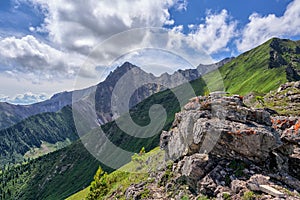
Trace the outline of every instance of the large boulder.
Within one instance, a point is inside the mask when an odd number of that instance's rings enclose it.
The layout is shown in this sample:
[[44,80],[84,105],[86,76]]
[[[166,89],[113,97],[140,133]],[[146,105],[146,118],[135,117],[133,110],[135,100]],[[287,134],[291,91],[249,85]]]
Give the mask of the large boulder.
[[270,115],[268,112],[261,109],[252,109],[245,106],[242,101],[242,97],[238,96],[228,97],[217,95],[212,95],[208,97],[198,97],[191,100],[185,107],[182,112],[176,114],[175,120],[173,124],[173,128],[168,132],[163,132],[161,136],[161,147],[166,150],[167,159],[179,160],[185,156],[191,155],[195,153],[209,153],[216,156],[234,159],[247,159],[259,163],[265,162],[271,152],[282,145],[280,139],[280,135],[272,126]]

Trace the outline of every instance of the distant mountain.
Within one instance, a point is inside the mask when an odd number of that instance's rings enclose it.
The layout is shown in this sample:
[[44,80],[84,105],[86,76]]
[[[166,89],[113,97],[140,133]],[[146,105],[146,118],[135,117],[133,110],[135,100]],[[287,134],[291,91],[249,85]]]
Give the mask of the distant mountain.
[[[166,89],[163,85],[171,87],[182,84],[188,80],[193,80],[200,76],[205,66],[199,67],[199,70],[195,69],[185,70],[180,70],[172,75],[167,74],[157,77],[151,74],[145,72],[138,67],[127,62],[120,66],[107,77],[106,80],[96,86],[85,89],[72,92],[67,92],[56,94],[49,100],[35,104],[26,106],[20,106],[4,103],[0,104],[2,107],[1,111],[3,115],[0,119],[3,123],[6,119],[7,124],[17,123],[6,128],[0,129],[0,165],[22,161],[24,158],[24,154],[36,148],[41,150],[43,142],[54,146],[58,142],[63,142],[67,139],[73,141],[78,138],[74,123],[71,108],[67,106],[72,104],[72,100],[79,101],[84,101],[85,105],[76,107],[76,111],[82,114],[88,113],[95,109],[93,102],[96,96],[96,109],[99,119],[96,123],[104,124],[113,120],[112,113],[110,105],[111,101],[112,89],[115,85],[128,71],[133,70],[137,78],[133,79],[138,81],[142,79],[152,81],[152,84],[144,85],[135,92],[130,103],[130,109],[140,102],[153,94]],[[213,65],[207,65],[205,70],[213,70],[228,62],[228,59]],[[45,151],[42,155],[49,152]]]
[[[130,70],[134,68],[139,79],[147,79],[152,80],[158,84],[149,84],[139,89],[135,94],[132,99],[130,107],[135,105],[151,95],[167,88],[160,85],[167,85],[171,87],[175,87],[185,82],[197,79],[203,74],[212,71],[230,61],[232,59],[228,58],[215,64],[209,65],[199,65],[196,69],[180,70],[171,75],[166,73],[158,77],[156,77],[149,73],[144,72],[142,69],[127,62],[117,68],[102,82],[97,85],[85,89],[68,92],[64,92],[56,94],[50,99],[45,101],[30,105],[14,105],[7,103],[0,102],[0,130],[8,127],[26,118],[40,113],[49,112],[56,112],[68,105],[72,105],[72,100],[77,101],[80,99],[94,98],[96,93],[96,107],[100,124],[103,124],[112,120],[111,107],[110,105],[112,90],[114,86],[120,78]],[[90,99],[89,101],[94,101]]]
[[[212,79],[215,74],[214,70],[220,67],[220,72],[224,80],[214,80],[219,82],[223,82],[227,91],[234,93],[246,94],[248,90],[255,91],[266,92],[275,89],[280,85],[288,81],[295,81],[300,80],[300,41],[294,41],[283,39],[273,38],[260,46],[241,55],[235,59],[231,58],[227,58],[218,63],[210,65],[199,65],[196,69],[180,70],[171,75],[166,73],[158,77],[143,71],[139,68],[127,62],[119,67],[106,78],[106,80],[93,87],[86,89],[76,91],[78,98],[89,94],[96,90],[96,107],[100,125],[113,120],[110,103],[112,90],[117,82],[125,73],[134,68],[137,76],[152,80],[157,84],[151,84],[141,87],[133,96],[131,100],[130,106],[136,105],[137,103],[153,94],[166,88],[160,86],[165,85],[173,87],[177,86],[187,80],[192,81],[207,73],[211,74],[206,79]],[[67,105],[71,105],[72,101],[73,92],[63,92],[55,95],[49,100],[35,104],[24,106],[5,103],[0,103],[0,129],[6,128],[30,116],[45,112],[55,112]],[[218,84],[212,83],[214,86],[209,88],[215,89],[219,89]]]
[[150,73],[147,73],[140,68],[128,62],[124,63],[121,67],[117,67],[115,71],[110,73],[108,77],[104,81],[97,85],[95,99],[96,109],[100,124],[104,124],[111,121],[117,117],[123,113],[121,113],[117,116],[113,116],[111,109],[111,97],[116,85],[125,74],[132,73],[126,81],[122,86],[122,91],[130,92],[133,87],[144,81],[148,84],[143,85],[133,92],[129,104],[129,108],[131,108],[135,105],[153,94],[164,90],[168,88],[173,88],[182,84],[195,80],[209,72],[213,71],[227,63],[231,61],[234,58],[227,58],[215,64],[207,65],[200,65],[195,69],[179,70],[172,74],[165,73],[158,77],[157,77]]
[[[53,95],[49,100],[48,100],[30,105],[15,105],[3,102],[0,102],[0,130],[6,128],[7,128],[31,116],[42,113],[49,112],[56,112],[63,108],[64,107],[72,104],[72,98],[73,92],[64,92]],[[89,88],[75,91],[78,95],[79,96],[83,96],[90,93],[90,91],[94,88],[92,87]]]

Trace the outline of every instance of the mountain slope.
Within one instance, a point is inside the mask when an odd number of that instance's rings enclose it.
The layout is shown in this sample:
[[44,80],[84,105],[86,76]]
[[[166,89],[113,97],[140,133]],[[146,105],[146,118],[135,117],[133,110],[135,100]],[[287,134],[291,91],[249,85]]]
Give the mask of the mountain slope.
[[[300,199],[300,178],[299,174],[300,160],[300,117],[289,118],[285,117],[271,118],[270,114],[266,111],[245,106],[241,97],[236,95],[232,96],[222,96],[211,94],[211,95],[194,98],[177,114],[171,130],[162,133],[160,141],[160,149],[156,148],[147,154],[141,153],[133,157],[131,162],[110,174],[106,174],[99,168],[90,187],[90,191],[84,190],[69,199],[76,199],[85,195],[89,200],[102,199],[194,199],[271,199]],[[129,169],[133,169],[134,173],[128,173]],[[220,108],[215,111],[214,106]]]
[[9,163],[13,163],[23,161],[25,153],[35,148],[40,148],[43,141],[51,144],[55,144],[58,142],[63,142],[67,140],[73,141],[78,139],[78,137],[74,123],[72,113],[71,107],[65,107],[60,111],[56,113],[45,113],[29,117],[21,122],[11,127],[6,129],[0,130],[0,166]]
[[300,72],[300,41],[296,41],[274,38],[259,46],[239,56],[219,69],[222,76],[222,80],[218,80],[216,71],[212,72],[205,76],[205,80],[209,81],[212,88],[216,90],[220,89],[220,83],[224,82],[225,90],[228,92],[243,95],[253,91],[261,93],[266,93],[279,87],[279,85],[287,82],[288,81],[295,81],[300,80],[299,76]]
[[[87,89],[70,92],[61,93],[53,96],[51,100],[27,106],[22,106],[8,105],[13,107],[12,112],[18,111],[22,108],[26,108],[21,114],[25,113],[29,115],[38,111],[46,112],[49,108],[52,112],[64,105],[69,104],[74,96],[76,101],[84,98],[88,101],[94,97],[94,92],[96,92],[96,108],[101,124],[112,121],[111,112],[111,101],[112,89],[121,77],[130,70],[134,69],[139,79],[149,79],[159,83],[147,84],[143,86],[136,91],[131,99],[130,108],[149,96],[161,90],[167,89],[158,84],[166,84],[172,87],[188,80],[197,78],[203,73],[217,68],[223,65],[231,59],[225,59],[222,61],[212,65],[200,65],[198,69],[180,70],[172,75],[165,74],[159,77],[155,77],[151,74],[145,72],[136,66],[129,63],[125,63],[109,75],[106,80],[101,83],[97,87],[92,87]],[[30,117],[9,128],[0,131],[1,140],[0,145],[1,152],[0,157],[0,165],[22,161],[25,153],[35,148],[41,148],[42,142],[53,144],[59,142],[63,142],[67,139],[73,140],[78,138],[76,132],[72,116],[71,110],[64,108],[61,112],[55,113],[45,113]],[[169,90],[162,98],[165,100],[159,100],[158,104],[171,104],[176,101]],[[121,131],[112,129],[111,131],[118,132],[113,136],[116,138],[122,138]],[[82,107],[77,108],[82,112],[87,112]],[[156,140],[153,144],[157,143],[157,138],[147,139],[150,140]],[[117,127],[113,122],[109,127]],[[144,107],[139,110],[145,109],[145,117],[148,113]],[[26,112],[32,108],[32,113]],[[49,147],[43,145],[44,150]],[[179,107],[176,103],[172,105]],[[132,146],[130,144],[122,146]],[[46,151],[44,154],[50,152]],[[128,141],[131,141],[129,137]]]
[[[57,200],[66,198],[76,191],[80,190],[88,185],[97,169],[100,163],[93,157],[88,152],[79,141],[65,148],[34,160],[32,160],[25,164],[15,166],[11,166],[7,169],[0,173],[0,199],[55,199]],[[110,170],[104,167],[108,171]]]

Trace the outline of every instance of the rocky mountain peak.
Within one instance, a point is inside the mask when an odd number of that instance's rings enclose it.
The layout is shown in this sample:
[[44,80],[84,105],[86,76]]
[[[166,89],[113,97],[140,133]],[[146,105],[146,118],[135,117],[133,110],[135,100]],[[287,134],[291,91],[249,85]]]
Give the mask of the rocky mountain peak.
[[115,70],[111,71],[107,78],[106,77],[106,81],[109,81],[113,79],[113,80],[118,79],[128,72],[129,71],[133,69],[134,69],[139,72],[144,72],[141,68],[129,62],[126,62],[116,68]]

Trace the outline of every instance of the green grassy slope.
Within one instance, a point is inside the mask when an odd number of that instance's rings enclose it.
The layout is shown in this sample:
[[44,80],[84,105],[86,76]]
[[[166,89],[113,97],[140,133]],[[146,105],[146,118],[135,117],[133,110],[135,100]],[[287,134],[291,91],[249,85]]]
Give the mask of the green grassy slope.
[[65,107],[60,111],[56,113],[45,113],[30,117],[11,127],[0,131],[0,167],[8,163],[14,163],[18,162],[23,161],[23,157],[25,153],[34,148],[40,148],[42,144],[42,141],[52,144],[56,144],[58,142],[64,142],[68,139],[74,141],[78,139],[72,116],[72,112],[71,107]]
[[[158,167],[162,168],[168,164],[164,162],[164,151],[158,147],[145,154],[140,155],[136,155],[130,162],[119,169],[111,173],[104,177],[103,175],[100,179],[104,180],[107,184],[101,188],[100,195],[95,195],[95,192],[89,192],[96,187],[89,187],[67,198],[67,200],[80,200],[85,199],[89,194],[89,199],[112,199],[112,196],[116,197],[116,196],[120,199],[125,199],[125,191],[131,184],[138,183],[142,181],[150,182],[154,180],[149,179],[149,173],[155,171]],[[133,172],[135,173],[129,173],[128,171]],[[144,194],[146,195],[147,190]]]
[[300,55],[297,49],[300,49],[300,41],[295,42],[290,40],[282,40],[274,38],[259,46],[239,56],[219,69],[219,72],[222,76],[223,80],[217,80],[215,71],[208,74],[204,77],[206,79],[215,91],[221,88],[218,85],[220,81],[224,81],[225,90],[228,92],[243,95],[253,91],[261,93],[266,93],[279,87],[279,85],[289,81],[298,80],[299,76],[291,77],[286,71],[289,66],[293,68],[295,72],[300,69]]

